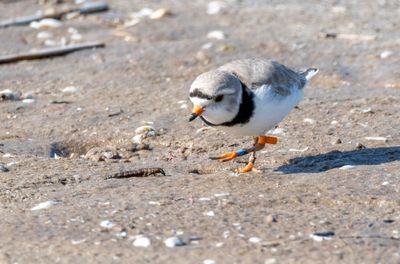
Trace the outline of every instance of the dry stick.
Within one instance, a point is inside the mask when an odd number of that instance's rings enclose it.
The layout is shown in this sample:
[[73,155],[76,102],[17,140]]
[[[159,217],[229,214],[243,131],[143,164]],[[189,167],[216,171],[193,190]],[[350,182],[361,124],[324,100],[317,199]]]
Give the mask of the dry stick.
[[80,7],[70,7],[65,9],[44,14],[33,15],[0,21],[0,28],[4,28],[12,26],[18,26],[27,25],[34,21],[36,21],[47,18],[56,18],[58,19],[67,14],[73,12],[78,12],[81,14],[89,14],[99,12],[107,11],[109,8],[106,2],[90,2],[84,4]]
[[17,62],[23,60],[32,60],[53,57],[65,55],[69,53],[84,49],[88,49],[101,47],[105,47],[105,44],[100,42],[89,42],[91,43],[86,43],[71,45],[55,48],[51,48],[34,51],[20,54],[16,54],[0,56],[0,64],[12,63]]
[[165,176],[166,175],[163,169],[161,168],[140,168],[142,169],[137,169],[119,172],[114,174],[112,174],[106,177],[105,179],[120,178],[140,177],[146,177],[155,174],[160,173]]

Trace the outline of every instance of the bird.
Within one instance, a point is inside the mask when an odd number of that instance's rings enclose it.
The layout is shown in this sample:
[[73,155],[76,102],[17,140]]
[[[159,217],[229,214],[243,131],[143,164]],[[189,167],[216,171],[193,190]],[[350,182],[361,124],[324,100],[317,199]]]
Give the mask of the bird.
[[301,72],[293,70],[273,60],[262,58],[250,58],[231,61],[215,69],[200,74],[191,84],[189,94],[189,99],[193,103],[193,107],[189,122],[199,118],[207,125],[237,136],[250,136],[255,139],[252,147],[241,149],[210,158],[224,162],[232,160],[238,157],[250,154],[248,163],[245,167],[236,169],[239,174],[257,170],[253,167],[256,160],[256,152],[264,148],[265,144],[277,144],[279,138],[266,134],[278,125],[302,99],[303,89],[318,72],[318,68],[310,68]]

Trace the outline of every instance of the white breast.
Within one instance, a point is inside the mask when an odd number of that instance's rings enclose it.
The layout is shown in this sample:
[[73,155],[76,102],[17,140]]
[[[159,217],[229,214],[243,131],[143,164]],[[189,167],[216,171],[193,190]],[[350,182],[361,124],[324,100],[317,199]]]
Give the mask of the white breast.
[[292,89],[292,93],[287,96],[276,95],[274,92],[272,92],[269,86],[265,85],[255,90],[253,90],[255,95],[253,99],[255,104],[255,109],[252,117],[249,122],[244,125],[229,127],[218,127],[229,133],[231,133],[240,136],[255,136],[264,135],[265,133],[273,128],[287,116],[292,109],[298,104],[302,97],[304,91],[297,89]]

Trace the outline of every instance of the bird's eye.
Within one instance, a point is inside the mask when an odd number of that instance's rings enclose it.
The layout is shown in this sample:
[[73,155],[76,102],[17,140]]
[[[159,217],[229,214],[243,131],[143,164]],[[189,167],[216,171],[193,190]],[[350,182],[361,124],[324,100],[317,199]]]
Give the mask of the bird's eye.
[[214,100],[216,101],[214,102],[219,102],[223,100],[224,95],[220,95],[216,96]]

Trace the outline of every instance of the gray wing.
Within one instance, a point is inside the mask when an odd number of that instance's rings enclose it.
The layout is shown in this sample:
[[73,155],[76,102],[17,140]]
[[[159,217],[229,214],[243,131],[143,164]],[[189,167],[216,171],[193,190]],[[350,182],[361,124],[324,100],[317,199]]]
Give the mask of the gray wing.
[[230,62],[220,67],[219,70],[231,72],[239,78],[245,85],[251,89],[256,89],[264,85],[269,85],[274,92],[279,95],[284,96],[290,95],[293,89],[302,89],[306,83],[306,78],[302,75],[290,69],[285,66],[274,61],[262,59],[245,59],[243,60],[238,60]]

